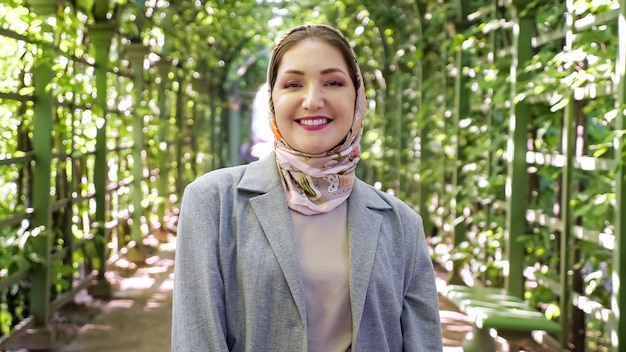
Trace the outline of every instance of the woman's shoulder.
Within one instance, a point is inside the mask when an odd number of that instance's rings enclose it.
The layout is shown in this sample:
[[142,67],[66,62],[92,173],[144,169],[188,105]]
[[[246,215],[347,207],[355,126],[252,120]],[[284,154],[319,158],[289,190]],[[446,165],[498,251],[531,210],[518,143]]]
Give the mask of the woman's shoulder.
[[234,190],[239,188],[262,193],[268,190],[268,187],[272,187],[280,184],[276,167],[275,160],[270,155],[260,160],[247,164],[216,169],[208,172],[197,178],[186,187],[186,192],[191,191],[201,191],[206,193],[207,190],[217,191],[221,193],[228,190]]
[[249,165],[240,165],[236,166],[228,167],[212,170],[200,176],[187,185],[184,192],[202,191],[200,192],[213,189],[224,189],[236,187],[243,176],[248,166]]
[[379,188],[369,184],[361,180],[356,181],[361,184],[360,185],[368,190],[368,197],[375,197],[380,199],[386,203],[393,211],[397,213],[401,216],[412,217],[416,219],[420,218],[419,214],[408,204],[403,200],[394,195],[391,191],[389,192],[384,192]]

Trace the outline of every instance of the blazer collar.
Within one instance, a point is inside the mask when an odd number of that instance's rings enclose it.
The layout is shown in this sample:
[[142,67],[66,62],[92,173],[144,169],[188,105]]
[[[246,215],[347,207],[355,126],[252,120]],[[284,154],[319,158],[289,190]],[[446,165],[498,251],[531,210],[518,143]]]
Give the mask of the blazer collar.
[[277,259],[303,322],[306,325],[306,315],[305,298],[303,290],[303,281],[300,269],[299,259],[292,232],[292,223],[274,153],[269,155],[258,161],[249,164],[238,186],[239,191],[255,192],[260,194],[250,198],[250,203],[253,210]]
[[[276,162],[274,152],[266,157],[249,165],[238,186],[239,190],[259,193],[259,195],[251,198],[250,203],[262,227],[282,270],[302,319],[306,323],[306,312],[302,278],[297,251],[292,235],[292,222]],[[359,330],[361,320],[382,223],[381,210],[391,209],[390,204],[383,199],[372,187],[357,178],[348,202],[348,229],[350,257],[350,289],[353,324],[353,339]]]
[[243,176],[238,185],[238,189],[261,193],[266,193],[278,187],[282,188],[281,180],[280,179],[276,159],[274,152],[272,152],[260,160],[251,163],[247,165],[247,168]]

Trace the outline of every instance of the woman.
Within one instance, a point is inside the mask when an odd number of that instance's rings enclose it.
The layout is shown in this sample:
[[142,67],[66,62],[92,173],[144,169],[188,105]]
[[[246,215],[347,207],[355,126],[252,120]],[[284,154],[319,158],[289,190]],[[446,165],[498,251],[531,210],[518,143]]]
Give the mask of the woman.
[[273,50],[268,69],[270,123],[275,137],[274,153],[248,165],[212,171],[190,184],[185,191],[179,222],[173,303],[172,351],[415,351],[434,352],[442,350],[442,343],[435,280],[420,217],[404,203],[362,182],[355,177],[366,105],[360,70],[348,42],[337,30],[323,25],[306,25],[291,29]]

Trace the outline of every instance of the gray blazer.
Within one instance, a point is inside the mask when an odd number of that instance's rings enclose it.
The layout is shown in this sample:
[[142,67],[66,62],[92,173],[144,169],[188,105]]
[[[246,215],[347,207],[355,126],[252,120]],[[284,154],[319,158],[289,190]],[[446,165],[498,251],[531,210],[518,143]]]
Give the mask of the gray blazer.
[[[273,153],[267,157],[251,164],[213,171],[200,177],[185,189],[178,227],[173,300],[172,352],[216,351],[284,352],[307,351],[306,314],[302,277],[291,229],[291,219]],[[352,351],[393,351],[432,352],[443,351],[435,279],[420,217],[404,203],[357,180],[348,202],[348,226],[350,267],[350,295],[353,326]]]

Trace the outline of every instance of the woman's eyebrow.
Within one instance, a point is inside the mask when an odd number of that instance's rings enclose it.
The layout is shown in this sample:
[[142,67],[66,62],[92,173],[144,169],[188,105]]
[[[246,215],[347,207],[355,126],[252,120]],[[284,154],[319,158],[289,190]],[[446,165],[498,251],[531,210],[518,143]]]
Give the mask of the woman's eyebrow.
[[300,75],[304,75],[304,72],[300,70],[290,69],[285,71],[284,70],[283,74],[291,74]]
[[[339,68],[329,68],[322,70],[320,73],[324,75],[327,74],[336,73],[340,73],[346,75],[348,74],[343,70]],[[305,72],[300,70],[293,69],[289,69],[285,71],[284,70],[283,74],[305,75]]]
[[321,74],[339,73],[346,75],[348,74],[343,70],[339,68],[329,68],[321,71]]

